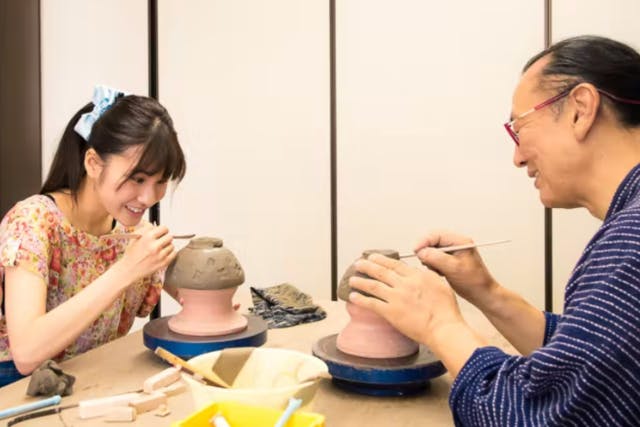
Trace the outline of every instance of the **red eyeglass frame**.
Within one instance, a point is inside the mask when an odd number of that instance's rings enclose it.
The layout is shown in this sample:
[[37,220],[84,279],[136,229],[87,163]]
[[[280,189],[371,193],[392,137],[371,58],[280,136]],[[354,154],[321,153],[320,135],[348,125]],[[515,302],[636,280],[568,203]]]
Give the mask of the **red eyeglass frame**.
[[[571,91],[581,83],[579,83],[574,86],[546,100],[527,111],[521,114],[509,121],[503,124],[504,127],[517,146],[520,146],[519,137],[513,126],[516,120],[519,120],[530,114],[554,103],[570,94]],[[596,90],[605,96],[615,101],[628,104],[640,105],[640,100],[633,100],[619,97],[601,89],[596,88]]]

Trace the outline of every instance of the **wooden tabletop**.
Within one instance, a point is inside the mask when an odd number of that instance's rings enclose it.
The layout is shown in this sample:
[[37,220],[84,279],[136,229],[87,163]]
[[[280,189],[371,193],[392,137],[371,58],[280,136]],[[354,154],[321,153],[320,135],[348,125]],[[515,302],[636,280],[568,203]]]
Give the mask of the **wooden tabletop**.
[[[446,374],[431,381],[431,388],[420,395],[409,397],[372,397],[349,393],[335,387],[330,380],[323,380],[313,402],[313,411],[326,415],[326,426],[331,427],[367,425],[372,427],[405,426],[453,426],[452,416],[448,406],[448,397],[452,378]],[[68,405],[82,400],[107,396],[140,389],[146,378],[164,369],[168,366],[143,345],[142,332],[138,331],[60,364],[63,369],[76,377],[73,394],[63,398],[61,405]],[[282,329],[272,329],[268,331],[267,347],[294,349],[309,353],[314,342],[325,336],[337,333],[345,326],[349,319],[343,302],[317,301],[328,313],[326,320]],[[136,421],[127,425],[144,426],[169,426],[171,422],[183,419],[195,411],[190,392],[168,398],[170,414],[162,419],[152,412],[139,415]],[[98,418],[83,420],[78,418],[77,408],[70,408],[57,415],[52,415],[19,423],[19,427],[38,426],[78,426],[115,425]],[[462,301],[461,308],[469,323],[487,338],[491,344],[513,353],[513,348],[477,310]],[[25,395],[29,377],[0,389],[0,409],[26,403],[35,399]],[[7,420],[1,420],[0,425],[5,425]],[[247,301],[246,295],[240,299]]]

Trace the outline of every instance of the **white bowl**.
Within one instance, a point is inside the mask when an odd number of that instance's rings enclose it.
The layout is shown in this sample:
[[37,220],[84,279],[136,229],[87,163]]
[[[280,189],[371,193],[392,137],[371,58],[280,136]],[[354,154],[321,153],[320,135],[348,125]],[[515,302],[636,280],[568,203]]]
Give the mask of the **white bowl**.
[[[190,375],[182,374],[189,387],[197,410],[207,406],[214,402],[231,401],[252,405],[268,406],[279,409],[285,409],[290,398],[295,397],[303,399],[302,406],[305,410],[310,410],[311,402],[319,384],[318,374],[328,374],[328,367],[324,362],[312,355],[292,350],[273,348],[253,348],[251,354],[236,377],[230,389],[207,385],[194,379]],[[196,356],[188,362],[205,371],[209,372],[220,355],[221,351],[216,351]],[[310,381],[306,379],[316,377]]]

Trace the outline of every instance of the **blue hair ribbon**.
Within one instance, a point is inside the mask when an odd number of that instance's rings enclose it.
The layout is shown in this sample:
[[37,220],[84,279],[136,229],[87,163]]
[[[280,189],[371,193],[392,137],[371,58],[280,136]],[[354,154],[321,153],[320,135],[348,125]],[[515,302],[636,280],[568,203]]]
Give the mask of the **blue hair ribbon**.
[[92,101],[95,106],[91,112],[82,114],[75,126],[74,129],[85,141],[88,141],[91,133],[92,128],[95,123],[114,103],[118,96],[125,95],[123,92],[103,85],[97,85],[94,90]]

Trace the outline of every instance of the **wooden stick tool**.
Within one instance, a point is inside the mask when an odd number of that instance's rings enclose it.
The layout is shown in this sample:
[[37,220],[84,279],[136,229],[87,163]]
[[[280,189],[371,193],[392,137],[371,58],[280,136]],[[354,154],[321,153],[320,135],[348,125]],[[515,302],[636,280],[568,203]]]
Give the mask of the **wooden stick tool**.
[[[133,239],[137,239],[141,237],[141,235],[136,233],[112,233],[114,234],[109,234],[101,236],[99,237],[104,238],[112,238]],[[185,234],[183,235],[175,235],[171,237],[174,239],[189,239],[193,238],[196,234]]]
[[[475,243],[459,245],[452,246],[438,247],[433,248],[447,253],[461,250],[474,248],[478,247],[495,245],[510,242],[510,240],[497,240],[499,241],[494,241],[479,243]],[[409,253],[398,256],[402,258],[414,257],[418,255],[415,253]]]
[[213,371],[209,372],[200,369],[168,351],[161,347],[156,347],[155,354],[171,364],[180,366],[191,373],[200,376],[212,385],[224,388],[230,388],[232,387],[216,374]]

